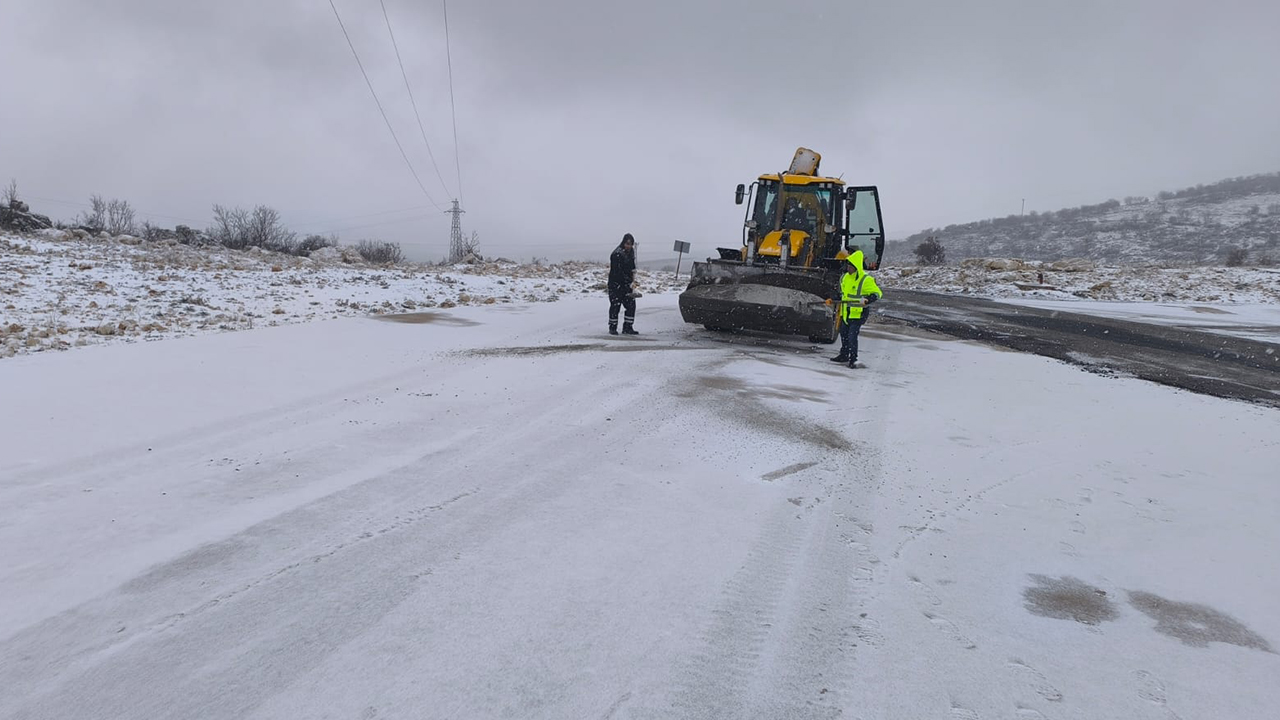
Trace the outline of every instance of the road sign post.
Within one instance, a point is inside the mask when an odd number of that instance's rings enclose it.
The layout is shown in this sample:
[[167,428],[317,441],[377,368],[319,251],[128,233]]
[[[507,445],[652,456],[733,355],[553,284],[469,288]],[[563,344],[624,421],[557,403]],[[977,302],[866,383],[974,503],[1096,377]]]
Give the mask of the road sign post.
[[679,254],[676,269],[676,276],[678,279],[683,254],[689,252],[691,244],[677,240],[676,239],[673,250]]

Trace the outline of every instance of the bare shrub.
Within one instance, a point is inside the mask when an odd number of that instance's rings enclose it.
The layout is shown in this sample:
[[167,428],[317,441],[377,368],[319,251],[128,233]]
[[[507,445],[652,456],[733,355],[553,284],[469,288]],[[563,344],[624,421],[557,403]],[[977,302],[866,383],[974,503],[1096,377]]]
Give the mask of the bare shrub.
[[249,248],[249,212],[241,208],[229,208],[215,204],[213,208],[214,220],[212,226],[206,231],[214,242],[230,249],[241,250]]
[[81,226],[97,232],[104,231],[112,235],[134,235],[139,232],[135,221],[136,213],[127,200],[115,199],[108,200],[100,195],[95,194],[90,197],[90,210],[81,213],[77,220]]
[[397,243],[374,240],[361,240],[355,246],[356,251],[367,261],[373,263],[380,263],[396,264],[404,261],[401,246]]
[[17,186],[16,179],[11,179],[11,181],[0,196],[0,201],[3,201],[4,205],[11,208],[16,207],[20,200]]
[[106,217],[105,230],[113,236],[124,235],[133,235],[137,232],[135,222],[135,212],[127,201],[118,199],[111,199],[106,206]]
[[150,242],[154,242],[176,238],[177,234],[176,230],[171,230],[154,224],[148,220],[142,223],[138,228],[138,232],[142,238]]
[[174,230],[174,234],[179,243],[186,245],[197,245],[204,244],[206,237],[199,232],[185,225],[177,225]]
[[92,230],[95,232],[99,232],[105,229],[107,221],[107,214],[108,202],[102,196],[95,194],[90,196],[90,210],[86,212],[82,212],[78,218],[78,222],[84,227]]
[[338,246],[338,240],[336,236],[331,236],[327,237],[316,234],[312,234],[297,243],[295,250],[295,254],[301,256],[309,256],[316,251],[325,247]]
[[478,247],[480,243],[478,236],[478,232],[473,231],[470,237],[463,240],[462,249],[462,257],[466,257],[468,255],[478,255]]
[[214,242],[230,249],[242,250],[255,247],[282,253],[294,253],[297,247],[296,234],[283,226],[277,211],[269,207],[259,205],[251,211],[238,207],[230,208],[214,204],[214,222],[207,232]]
[[945,249],[941,243],[935,237],[931,236],[919,244],[913,251],[917,258],[918,265],[940,265],[945,263]]
[[1248,251],[1243,248],[1233,248],[1227,252],[1225,259],[1225,265],[1228,267],[1239,267],[1245,264],[1248,258]]

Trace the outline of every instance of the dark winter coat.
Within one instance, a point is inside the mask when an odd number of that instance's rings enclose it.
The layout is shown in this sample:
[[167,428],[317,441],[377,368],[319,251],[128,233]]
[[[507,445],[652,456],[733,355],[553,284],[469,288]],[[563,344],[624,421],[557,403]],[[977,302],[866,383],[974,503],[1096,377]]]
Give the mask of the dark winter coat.
[[611,254],[608,282],[608,291],[611,297],[629,295],[635,275],[635,259],[634,250],[627,250],[621,243]]

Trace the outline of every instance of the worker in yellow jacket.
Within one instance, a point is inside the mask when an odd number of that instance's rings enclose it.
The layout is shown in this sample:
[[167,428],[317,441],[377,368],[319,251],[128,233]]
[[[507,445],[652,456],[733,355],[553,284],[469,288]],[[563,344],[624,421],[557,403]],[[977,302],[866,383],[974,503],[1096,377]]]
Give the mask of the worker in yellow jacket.
[[860,250],[856,250],[846,258],[849,265],[841,279],[841,287],[842,301],[839,307],[842,314],[841,349],[836,357],[830,358],[834,362],[847,363],[850,368],[862,367],[857,365],[859,333],[869,314],[869,305],[884,296],[875,280],[864,268],[864,253]]

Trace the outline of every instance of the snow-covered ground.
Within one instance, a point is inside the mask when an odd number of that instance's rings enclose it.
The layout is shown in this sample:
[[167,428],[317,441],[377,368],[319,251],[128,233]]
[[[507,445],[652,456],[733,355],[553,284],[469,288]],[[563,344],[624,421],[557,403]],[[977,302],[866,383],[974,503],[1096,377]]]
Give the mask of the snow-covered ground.
[[[133,342],[340,317],[411,311],[418,308],[553,301],[572,295],[601,294],[608,268],[596,263],[566,263],[544,266],[486,263],[438,267],[407,263],[391,267],[369,266],[349,249],[343,257],[317,260],[261,251],[232,251],[217,247],[190,247],[171,241],[152,243],[128,237],[82,239],[71,233],[49,230],[34,236],[0,235],[0,357],[103,343]],[[641,292],[657,292],[682,286],[670,273],[640,271]]]
[[672,292],[641,298],[638,339],[605,337],[602,297],[433,310],[401,320],[350,318],[8,358],[0,375],[0,718],[641,718],[708,717],[1273,719],[1280,704],[1280,574],[1273,556],[1280,543],[1280,414],[1268,409],[1090,373],[1053,361],[873,323],[864,333],[865,370],[849,371],[825,360],[831,349],[786,339],[711,334],[681,323]]

